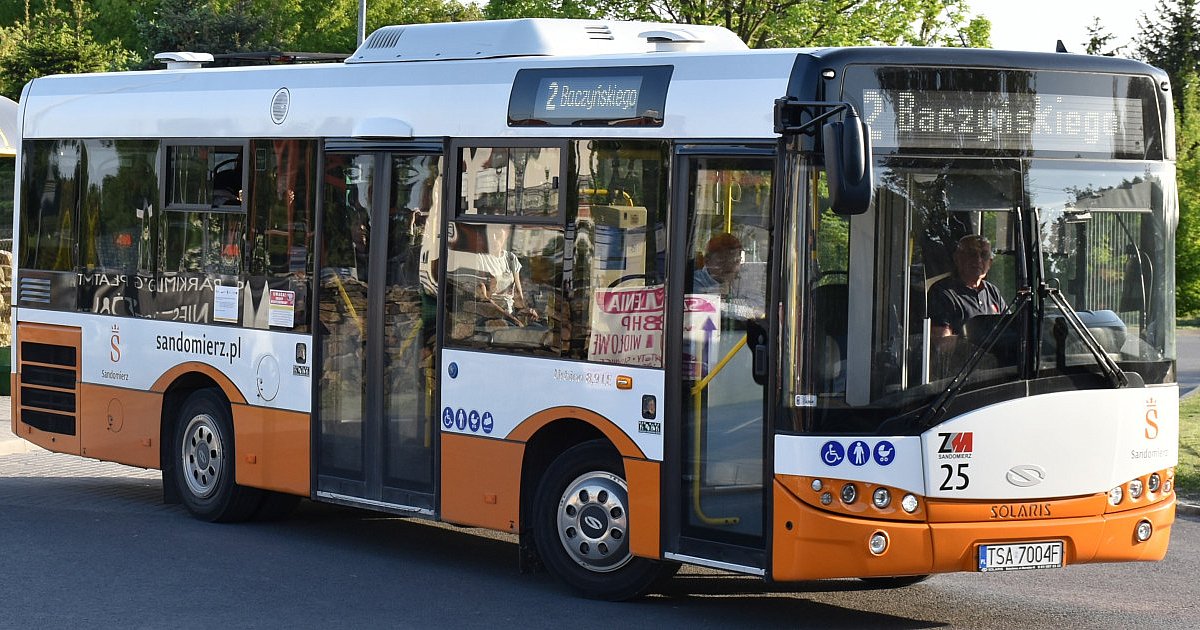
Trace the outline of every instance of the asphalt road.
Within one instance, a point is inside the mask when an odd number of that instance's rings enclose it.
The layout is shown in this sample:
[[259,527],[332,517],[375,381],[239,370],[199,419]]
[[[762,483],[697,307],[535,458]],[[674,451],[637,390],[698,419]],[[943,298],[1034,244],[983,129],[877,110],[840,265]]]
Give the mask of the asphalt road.
[[899,591],[871,590],[855,580],[822,581],[773,588],[758,579],[687,568],[662,592],[632,603],[616,604],[578,599],[545,574],[519,574],[513,538],[306,502],[290,519],[272,523],[217,525],[194,521],[180,507],[161,504],[158,473],[38,451],[0,455],[0,628],[489,628],[862,628],[1193,628],[1200,624],[1198,569],[1200,519],[1184,517],[1177,521],[1168,558],[1162,563],[1077,566],[1052,571],[945,575]]

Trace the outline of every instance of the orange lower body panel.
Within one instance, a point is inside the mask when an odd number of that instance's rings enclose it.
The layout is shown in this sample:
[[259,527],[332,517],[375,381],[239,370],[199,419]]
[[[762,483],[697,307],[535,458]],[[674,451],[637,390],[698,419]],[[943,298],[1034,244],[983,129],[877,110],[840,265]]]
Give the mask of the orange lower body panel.
[[[946,572],[977,571],[978,545],[1022,541],[1064,540],[1064,561],[1066,565],[1094,562],[1143,561],[1159,560],[1165,557],[1175,510],[1174,497],[1149,506],[1106,515],[1017,521],[934,523],[897,522],[832,514],[804,503],[777,481],[774,485],[773,567],[772,578],[777,581],[794,581],[827,578],[914,575]],[[876,532],[884,532],[890,541],[887,550],[878,556],[871,553],[867,541]],[[1155,526],[1152,539],[1141,543],[1134,540],[1134,528],[1144,518]]]
[[624,463],[629,499],[629,537],[631,553],[638,556],[657,559],[661,556],[660,532],[661,512],[660,473],[661,465],[657,462],[625,457]]
[[310,496],[311,454],[310,445],[311,426],[309,414],[269,408],[234,404],[232,408],[235,430],[236,482],[242,485],[304,496]]
[[146,468],[160,468],[160,446],[159,442],[162,395],[157,393],[80,383],[80,411],[79,418],[80,454],[92,458]]
[[448,522],[511,532],[519,532],[520,480],[524,443],[443,433],[441,439],[441,519]]

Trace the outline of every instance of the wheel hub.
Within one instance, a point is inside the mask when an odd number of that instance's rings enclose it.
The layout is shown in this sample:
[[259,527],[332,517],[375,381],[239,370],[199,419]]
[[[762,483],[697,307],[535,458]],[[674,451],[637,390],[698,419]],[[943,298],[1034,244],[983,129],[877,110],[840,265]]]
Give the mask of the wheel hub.
[[218,484],[223,463],[223,446],[215,419],[207,414],[198,414],[189,421],[183,433],[184,438],[181,442],[179,474],[183,476],[189,491],[198,498],[206,498],[214,492]]
[[628,544],[627,488],[624,481],[617,476],[602,470],[583,474],[567,486],[561,498],[557,515],[557,526],[560,541],[571,558],[582,567],[595,572],[608,572],[621,568],[632,559]]

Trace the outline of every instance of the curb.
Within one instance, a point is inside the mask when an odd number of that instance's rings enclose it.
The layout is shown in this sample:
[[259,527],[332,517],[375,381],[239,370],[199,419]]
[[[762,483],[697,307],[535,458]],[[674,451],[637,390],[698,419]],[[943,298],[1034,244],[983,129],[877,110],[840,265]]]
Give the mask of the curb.
[[1177,515],[1200,516],[1200,505],[1181,502],[1177,501],[1176,507]]

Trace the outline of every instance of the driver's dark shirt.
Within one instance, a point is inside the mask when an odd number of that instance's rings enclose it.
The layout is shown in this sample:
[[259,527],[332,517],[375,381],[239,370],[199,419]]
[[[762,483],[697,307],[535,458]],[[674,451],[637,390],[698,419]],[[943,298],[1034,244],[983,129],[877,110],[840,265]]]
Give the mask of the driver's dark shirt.
[[963,335],[963,324],[973,316],[984,314],[997,314],[1006,310],[1006,303],[995,285],[985,280],[979,290],[968,288],[957,276],[950,276],[935,283],[931,288],[929,294],[928,313],[933,326],[948,326],[954,335]]

